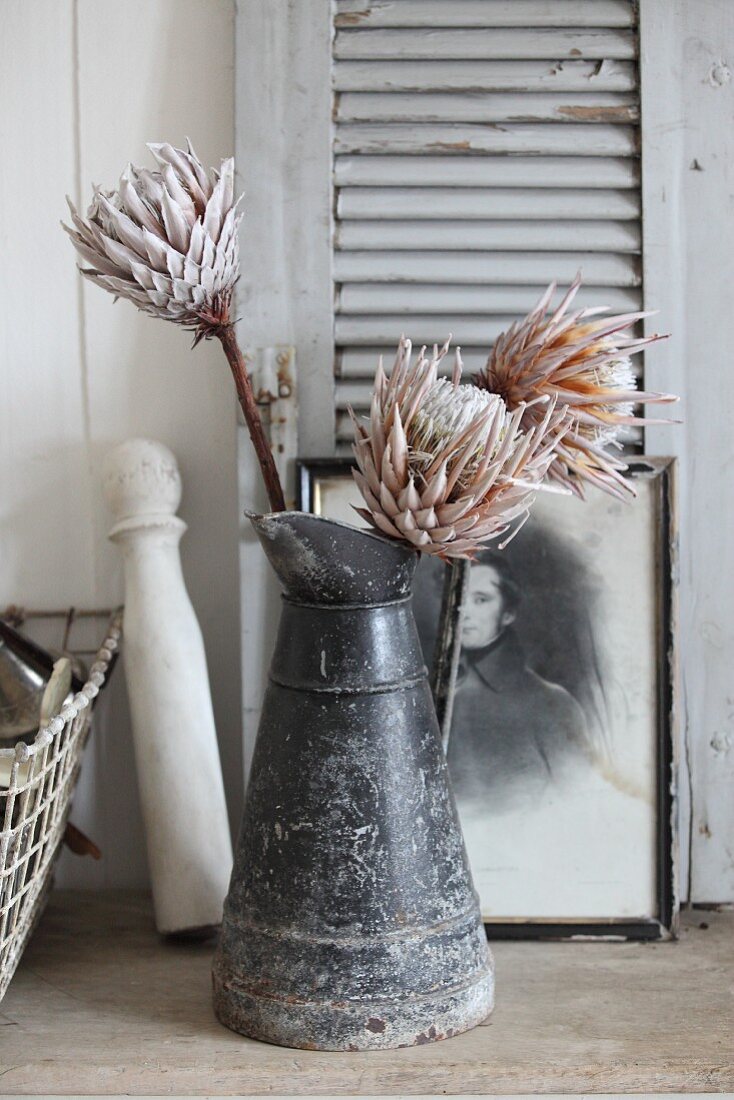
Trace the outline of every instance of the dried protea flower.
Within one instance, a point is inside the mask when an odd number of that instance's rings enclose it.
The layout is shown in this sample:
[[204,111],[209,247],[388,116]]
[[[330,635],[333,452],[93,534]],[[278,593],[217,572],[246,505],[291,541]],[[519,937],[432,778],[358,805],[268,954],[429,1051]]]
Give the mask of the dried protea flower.
[[84,263],[79,270],[88,279],[120,298],[126,298],[143,311],[195,331],[194,346],[202,339],[215,336],[221,341],[233,374],[239,398],[273,510],[286,508],[279,477],[265,433],[230,315],[232,293],[239,274],[238,228],[241,219],[234,196],[234,159],[223,160],[220,170],[206,172],[189,142],[185,151],[166,143],[152,143],[148,145],[160,168],[154,171],[129,165],[122,174],[117,191],[96,189],[85,219],[68,199],[74,228],[64,226]]
[[666,422],[633,414],[635,404],[673,402],[675,395],[638,391],[630,357],[663,336],[655,335],[641,339],[625,332],[649,313],[637,312],[599,319],[606,307],[567,312],[581,284],[578,275],[558,307],[548,318],[547,313],[557,287],[553,282],[527,317],[511,326],[495,343],[485,368],[474,378],[475,384],[501,396],[511,411],[526,405],[521,425],[528,431],[544,413],[534,399],[548,396],[567,405],[573,426],[558,443],[548,476],[583,498],[585,483],[593,484],[621,499],[635,491],[623,475],[628,466],[616,455],[609,453],[608,447],[620,448],[619,435],[624,426]]
[[521,525],[552,460],[554,447],[563,434],[566,415],[553,398],[542,398],[543,411],[527,433],[520,429],[525,407],[509,413],[502,398],[472,385],[460,385],[461,361],[458,349],[452,379],[437,379],[437,367],[449,348],[448,342],[428,359],[423,348],[415,362],[411,363],[411,342],[402,338],[389,380],[379,362],[368,424],[362,425],[351,412],[356,432],[354,447],[358,468],[353,474],[367,506],[357,511],[381,533],[406,542],[420,551],[446,558],[471,558],[483,544]]
[[234,159],[224,160],[219,171],[206,172],[189,142],[186,152],[165,143],[147,145],[160,166],[157,172],[129,164],[122,174],[116,192],[96,189],[85,219],[81,217],[68,199],[74,228],[64,226],[86,266],[79,267],[85,277],[150,314],[182,325],[196,332],[195,342],[215,333],[217,327],[228,322],[231,294],[239,273],[237,228],[241,219],[234,196]]

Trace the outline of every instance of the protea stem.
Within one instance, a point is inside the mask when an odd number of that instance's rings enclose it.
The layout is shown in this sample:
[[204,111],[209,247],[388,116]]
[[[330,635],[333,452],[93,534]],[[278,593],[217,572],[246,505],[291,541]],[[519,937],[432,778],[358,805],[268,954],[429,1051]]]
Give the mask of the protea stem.
[[263,477],[271,509],[275,512],[286,511],[286,506],[282,488],[270,444],[265,433],[259,410],[255,400],[249,375],[231,323],[217,327],[216,334],[221,342],[232,372],[238,397]]

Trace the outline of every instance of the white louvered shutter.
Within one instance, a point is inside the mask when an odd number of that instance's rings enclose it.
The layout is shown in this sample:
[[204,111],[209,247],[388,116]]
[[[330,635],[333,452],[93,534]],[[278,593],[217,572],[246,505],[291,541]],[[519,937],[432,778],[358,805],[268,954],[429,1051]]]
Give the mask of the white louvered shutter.
[[609,305],[620,312],[641,307],[638,47],[636,9],[628,0],[337,0],[333,44],[334,132],[333,136],[336,443],[339,450],[353,437],[345,407],[366,408],[378,353],[390,356],[403,330],[417,343],[442,342],[451,331],[469,370],[479,369],[497,333],[528,310],[552,278],[566,286],[580,268],[584,283],[579,302]]

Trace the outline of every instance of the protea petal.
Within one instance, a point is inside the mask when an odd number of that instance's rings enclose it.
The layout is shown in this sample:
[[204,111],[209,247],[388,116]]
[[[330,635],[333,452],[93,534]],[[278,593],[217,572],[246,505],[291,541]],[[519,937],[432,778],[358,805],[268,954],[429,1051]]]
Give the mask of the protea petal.
[[421,500],[424,507],[428,508],[432,508],[441,500],[446,499],[448,482],[447,475],[447,470],[448,460],[444,459],[434,474],[427,482],[425,490],[421,493]]

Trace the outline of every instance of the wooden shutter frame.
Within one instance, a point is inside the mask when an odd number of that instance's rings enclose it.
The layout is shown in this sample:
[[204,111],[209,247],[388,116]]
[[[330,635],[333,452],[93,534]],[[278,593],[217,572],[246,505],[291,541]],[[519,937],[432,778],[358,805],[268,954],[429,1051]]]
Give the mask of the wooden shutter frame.
[[[291,343],[297,346],[301,384],[300,452],[307,457],[332,451],[335,419],[333,350],[331,138],[331,5],[323,0],[237,0],[237,158],[239,179],[247,193],[246,218],[242,233],[243,273],[239,311],[247,319],[242,339],[255,346]],[[734,342],[729,315],[717,315],[719,334],[686,317],[691,304],[704,305],[705,288],[687,285],[685,215],[690,219],[691,163],[686,162],[683,42],[689,32],[683,0],[639,0],[642,137],[642,240],[644,304],[660,311],[647,327],[674,331],[674,339],[649,353],[645,366],[647,388],[676,391],[683,397],[682,414],[701,424],[704,402],[718,402],[717,391],[706,392],[704,383],[716,384],[709,370],[700,384],[689,380],[686,328],[695,331],[701,358],[710,359]],[[712,680],[708,675],[709,653],[702,635],[718,631],[723,639],[734,608],[725,590],[713,624],[703,620],[697,601],[710,596],[712,581],[699,577],[696,598],[692,571],[715,567],[717,541],[711,539],[711,497],[730,500],[725,463],[705,469],[712,491],[699,497],[687,428],[649,428],[645,448],[651,454],[675,454],[679,459],[682,675],[683,768],[681,774],[681,897],[688,896],[690,846],[694,847],[693,901],[732,900],[734,889],[725,844],[734,829],[732,801],[726,807],[723,793],[734,780],[734,753],[727,753],[726,685],[718,668]],[[251,751],[269,646],[273,594],[267,588],[260,555],[244,534],[242,546],[242,583],[246,750]],[[697,35],[732,49],[732,15],[709,0],[696,4]],[[239,461],[243,504],[257,500],[257,476],[244,447]],[[712,107],[723,157],[733,140],[720,115],[729,94],[722,84],[721,107]],[[720,279],[731,230],[722,224],[722,243],[714,258],[712,279]],[[462,77],[468,92],[476,85],[482,62],[468,64]],[[406,61],[401,68],[402,87],[409,90],[420,63]],[[344,92],[359,88],[359,62],[354,62]],[[517,171],[517,158],[496,161],[500,173]],[[704,72],[696,104],[712,94]],[[724,173],[720,171],[719,201],[726,201]],[[723,516],[714,531],[732,523]],[[695,787],[691,812],[690,769]],[[723,59],[721,82],[728,80]],[[561,157],[554,171],[566,168]],[[710,786],[723,794],[710,797]]]

